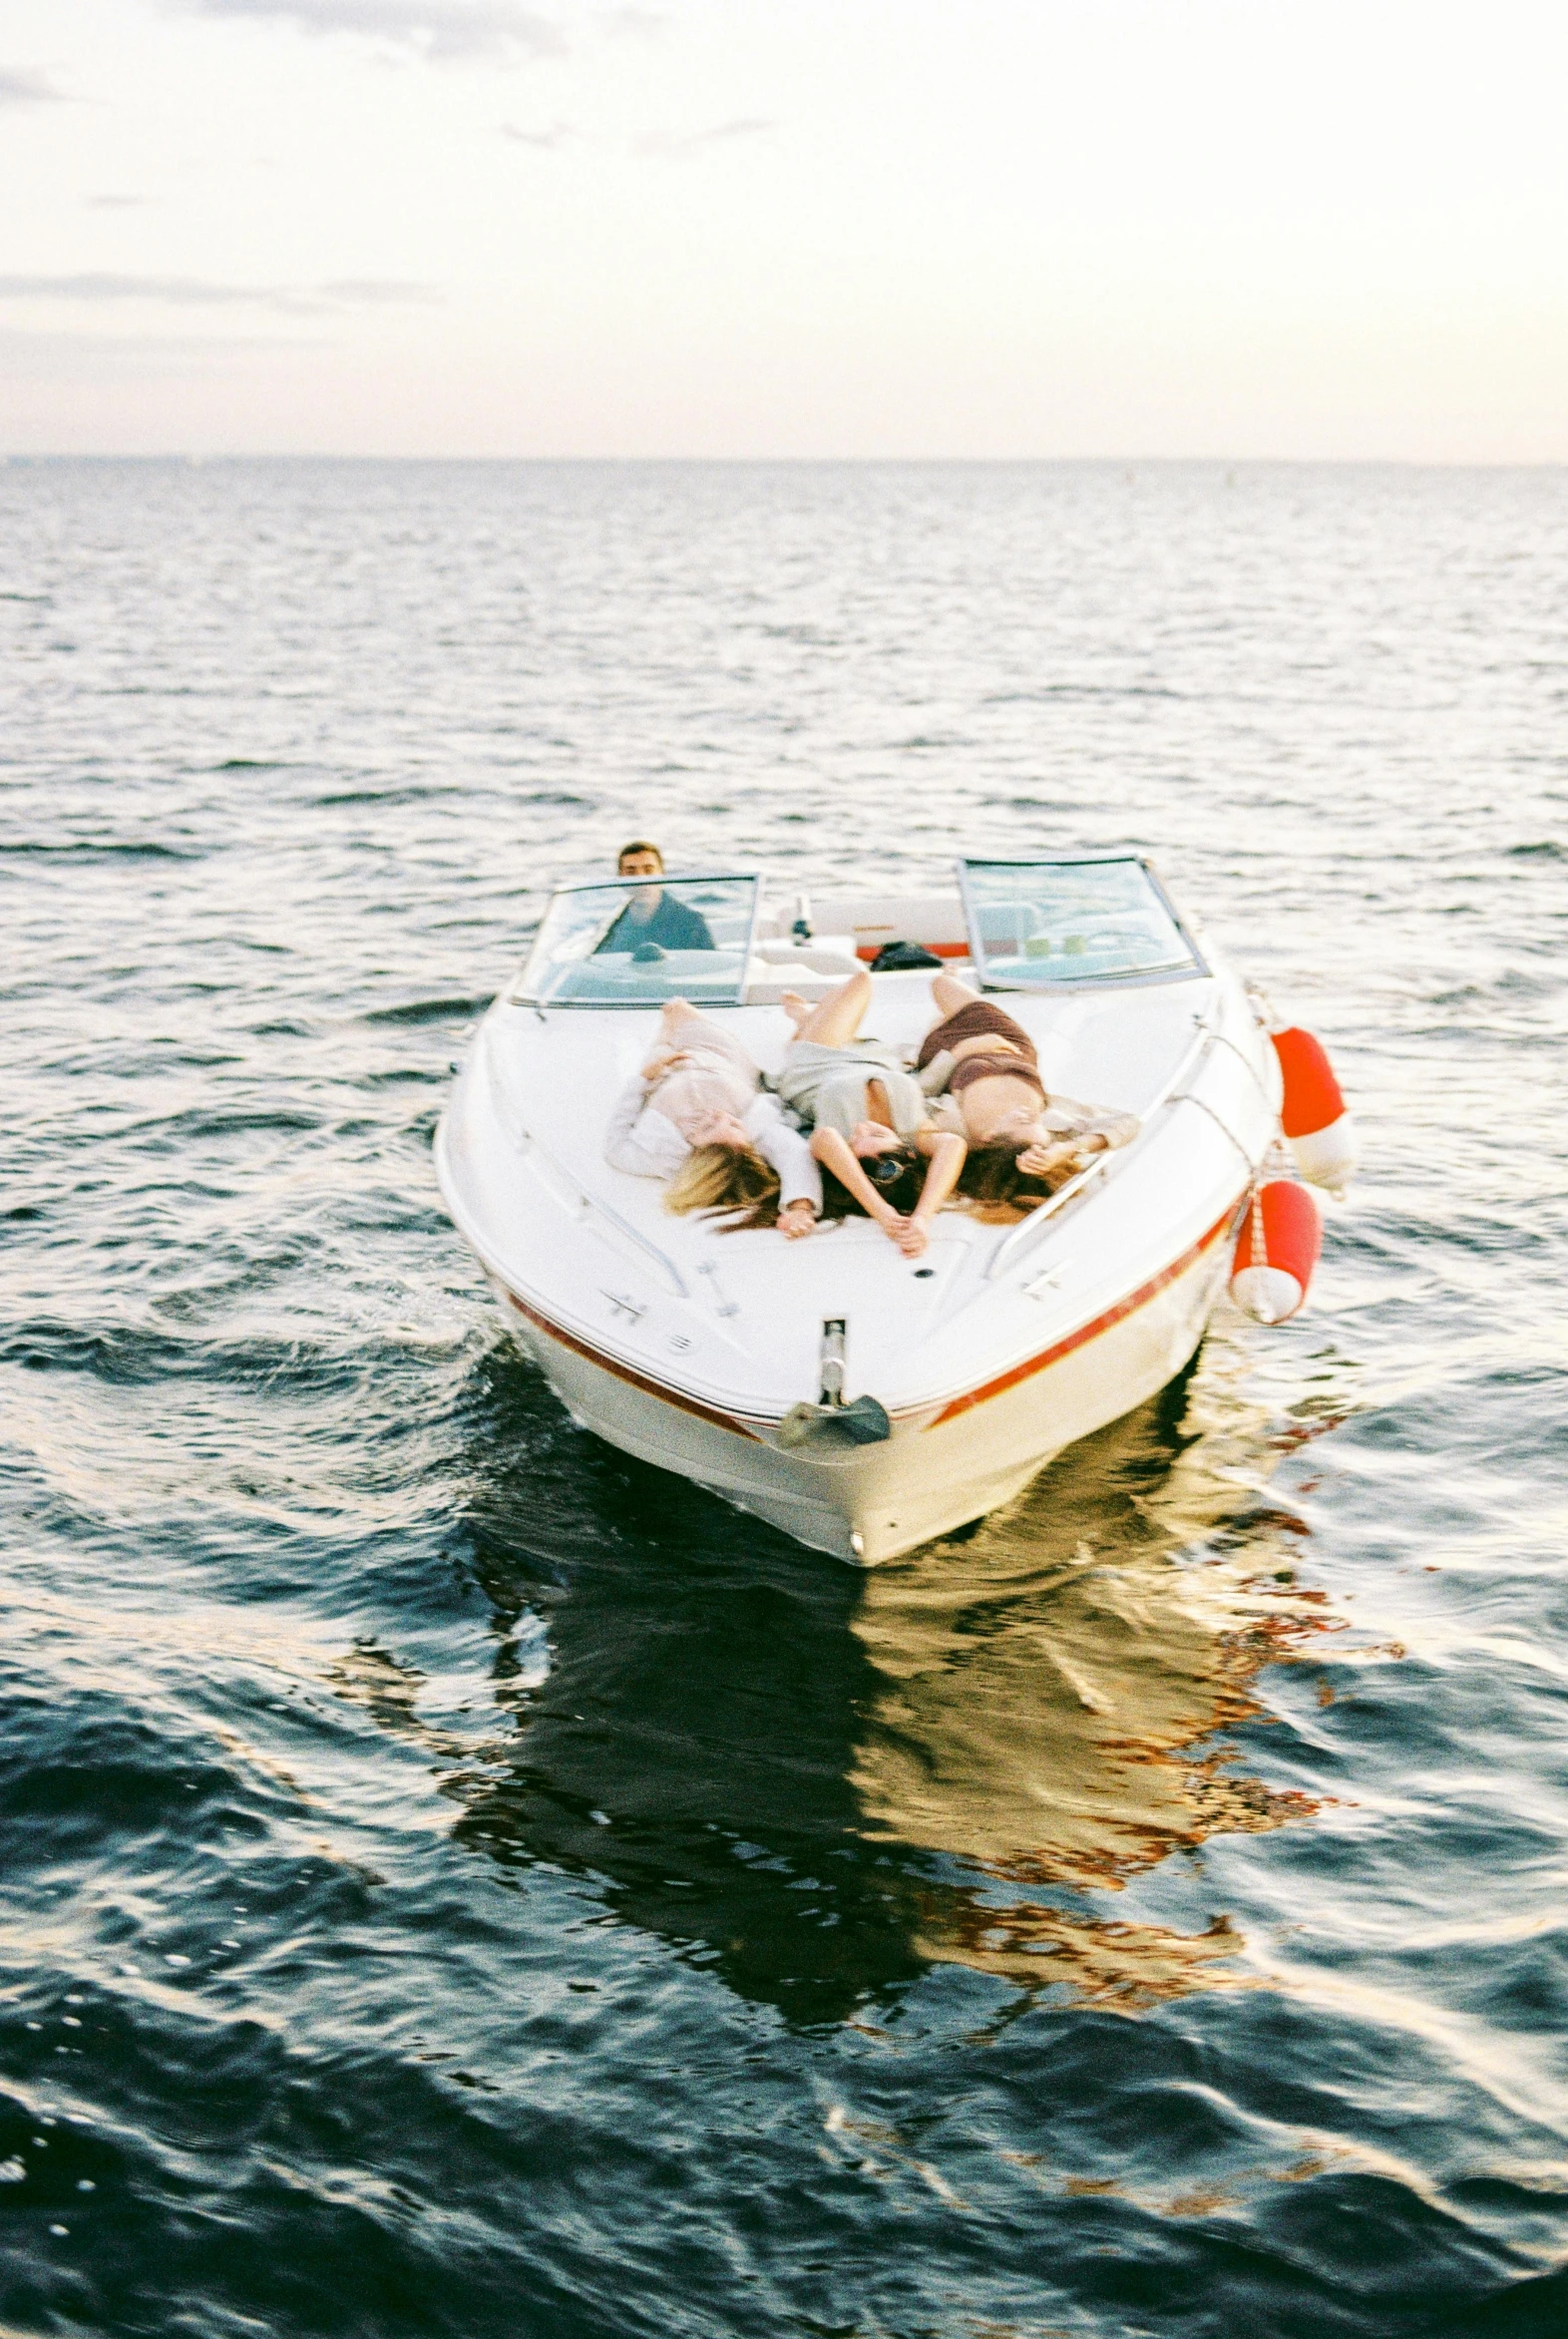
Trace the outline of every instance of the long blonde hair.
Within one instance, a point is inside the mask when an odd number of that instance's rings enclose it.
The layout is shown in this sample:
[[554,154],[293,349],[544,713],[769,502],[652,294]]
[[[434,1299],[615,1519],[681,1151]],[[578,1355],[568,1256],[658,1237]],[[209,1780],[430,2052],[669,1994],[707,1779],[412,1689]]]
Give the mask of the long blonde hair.
[[780,1188],[779,1172],[755,1149],[712,1143],[694,1147],[664,1191],[664,1209],[678,1215],[702,1211],[723,1220],[722,1232],[772,1228],[778,1224]]

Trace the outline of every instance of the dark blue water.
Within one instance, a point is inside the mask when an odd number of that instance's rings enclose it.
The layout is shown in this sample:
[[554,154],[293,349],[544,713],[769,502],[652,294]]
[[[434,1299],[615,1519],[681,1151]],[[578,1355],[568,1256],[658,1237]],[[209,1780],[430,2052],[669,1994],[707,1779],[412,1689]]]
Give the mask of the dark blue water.
[[[1560,474],[1171,468],[174,465],[0,467],[5,1180],[0,1325],[7,1627],[0,1653],[0,2321],[7,2333],[505,2335],[507,2339],[1073,2339],[1542,2335],[1568,2330],[1568,1744],[1564,944],[1568,937],[1568,480]],[[1224,1319],[1182,1383],[1055,1465],[1008,1514],[863,1580],[579,1433],[499,1329],[435,1195],[428,1144],[453,1057],[519,955],[547,882],[651,831],[674,857],[923,884],[960,848],[1139,844],[1285,1008],[1324,1033],[1362,1115],[1369,1172],[1332,1227],[1312,1312],[1274,1335]]]

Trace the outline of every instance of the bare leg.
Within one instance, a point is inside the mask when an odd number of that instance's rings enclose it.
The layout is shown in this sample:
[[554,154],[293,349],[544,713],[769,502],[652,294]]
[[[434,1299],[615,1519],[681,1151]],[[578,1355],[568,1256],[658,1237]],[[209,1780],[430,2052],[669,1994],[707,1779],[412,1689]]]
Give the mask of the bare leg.
[[703,1030],[716,1031],[715,1027],[686,1000],[674,997],[661,1005],[658,1033],[648,1057],[641,1068],[644,1080],[655,1084],[680,1060],[684,1051],[697,1043]]
[[973,1002],[978,994],[955,977],[944,973],[934,976],[932,984],[933,997],[941,1018],[945,1019],[965,1005]]
[[829,1046],[845,1046],[855,1039],[871,995],[871,976],[863,970],[852,976],[813,1007],[798,1026],[796,1037]]
[[811,1003],[800,993],[786,989],[781,995],[781,1005],[795,1027],[797,1037],[801,1027],[812,1011]]
[[660,1011],[659,1044],[677,1048],[688,1048],[699,1043],[704,1031],[721,1045],[726,1043],[725,1036],[709,1017],[681,997],[663,1002]]

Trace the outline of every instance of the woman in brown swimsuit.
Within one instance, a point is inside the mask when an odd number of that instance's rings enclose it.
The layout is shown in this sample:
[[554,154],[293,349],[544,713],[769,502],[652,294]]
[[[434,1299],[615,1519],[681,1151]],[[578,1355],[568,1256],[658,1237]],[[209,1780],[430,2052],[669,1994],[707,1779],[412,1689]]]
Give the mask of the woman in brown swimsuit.
[[951,1098],[949,1110],[970,1145],[972,1170],[965,1184],[998,1188],[984,1199],[1027,1201],[1035,1197],[1017,1187],[1020,1179],[1049,1191],[1083,1166],[1086,1156],[1127,1143],[1141,1125],[1134,1115],[1096,1110],[1047,1093],[1038,1071],[1035,1044],[1023,1027],[990,999],[978,996],[950,975],[936,976],[932,989],[941,1020],[925,1035],[917,1059],[917,1073],[928,1093]]

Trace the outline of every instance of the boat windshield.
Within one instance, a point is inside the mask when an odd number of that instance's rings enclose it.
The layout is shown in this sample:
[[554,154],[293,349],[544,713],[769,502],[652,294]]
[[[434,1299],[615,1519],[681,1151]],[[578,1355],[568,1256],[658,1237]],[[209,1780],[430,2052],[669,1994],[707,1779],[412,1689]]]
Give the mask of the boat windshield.
[[759,879],[751,875],[608,882],[560,890],[552,901],[514,996],[530,1004],[647,1006],[678,996],[707,1005],[734,1005],[741,1000],[757,907]]
[[963,860],[960,870],[972,956],[983,982],[989,986],[1040,989],[1092,982],[1170,980],[1207,972],[1148,865],[1136,856],[1119,859],[1025,862]]

